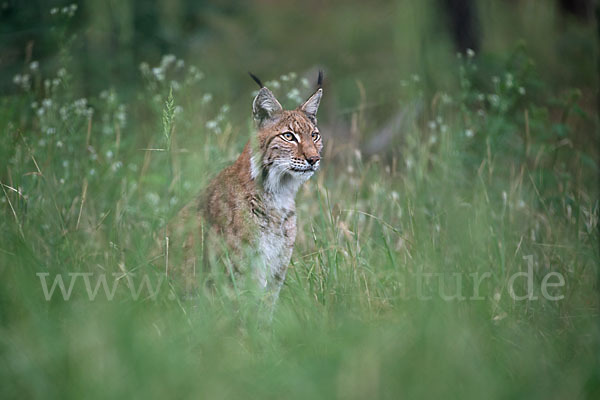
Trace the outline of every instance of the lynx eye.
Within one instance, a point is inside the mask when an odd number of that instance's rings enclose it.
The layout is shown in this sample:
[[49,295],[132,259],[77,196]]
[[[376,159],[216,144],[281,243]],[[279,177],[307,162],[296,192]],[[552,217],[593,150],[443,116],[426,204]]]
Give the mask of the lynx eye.
[[313,132],[312,134],[312,138],[314,142],[317,142],[320,138],[320,136],[318,132]]
[[290,132],[286,132],[280,135],[286,140],[292,142],[296,140],[295,135],[292,133]]

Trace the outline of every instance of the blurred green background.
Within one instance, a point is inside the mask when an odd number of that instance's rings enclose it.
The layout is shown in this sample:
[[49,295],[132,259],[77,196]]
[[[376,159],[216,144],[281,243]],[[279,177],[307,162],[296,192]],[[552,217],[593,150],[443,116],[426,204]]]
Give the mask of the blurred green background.
[[[23,64],[33,60],[41,61],[42,68],[52,69],[61,63],[61,49],[68,44],[75,61],[72,70],[86,95],[93,94],[109,86],[119,86],[124,91],[131,90],[141,83],[138,67],[141,62],[156,64],[164,54],[171,54],[200,66],[207,76],[208,85],[230,100],[239,97],[241,91],[252,86],[245,71],[252,70],[265,80],[276,78],[285,71],[304,72],[316,66],[326,67],[329,81],[336,89],[332,94],[342,107],[356,105],[360,94],[355,81],[361,81],[367,89],[371,102],[390,102],[403,92],[398,77],[420,74],[429,90],[438,90],[452,84],[454,54],[469,48],[482,52],[491,68],[522,39],[528,44],[528,53],[539,68],[540,74],[554,85],[593,88],[596,82],[596,32],[594,26],[594,2],[590,0],[477,2],[465,0],[383,1],[366,2],[352,1],[310,1],[281,3],[274,1],[196,1],[174,0],[83,1],[72,18],[60,11],[71,3],[34,0],[26,2],[7,1],[2,4],[1,48],[2,88],[10,91],[12,76],[20,71]],[[56,15],[47,11],[56,7]]]
[[[531,398],[580,399],[600,396],[599,239],[598,3],[592,0],[502,1],[434,0],[410,1],[262,1],[120,0],[68,2],[0,0],[0,364],[0,398]],[[287,278],[271,322],[260,317],[260,300],[255,293],[181,295],[177,282],[165,279],[165,256],[156,254],[155,233],[223,167],[235,160],[253,131],[250,110],[256,87],[246,72],[256,73],[288,108],[296,106],[314,90],[318,68],[325,70],[324,96],[318,115],[325,146],[322,168],[298,193],[298,237]],[[530,256],[535,299],[517,300],[509,293],[511,275],[527,271]],[[550,291],[562,299],[550,300],[539,291],[548,273],[560,273],[566,284]],[[74,287],[67,300],[58,285],[48,301],[43,291],[44,278],[50,288],[59,276]],[[479,288],[482,299],[471,299],[475,286],[471,273],[490,276]],[[118,283],[112,297],[104,295],[99,278]],[[417,277],[432,274],[424,289],[428,299],[418,296]],[[144,279],[163,288],[154,296],[144,289]],[[528,291],[528,281],[519,279],[514,290],[520,295]],[[459,291],[467,298],[448,299],[439,294]]]

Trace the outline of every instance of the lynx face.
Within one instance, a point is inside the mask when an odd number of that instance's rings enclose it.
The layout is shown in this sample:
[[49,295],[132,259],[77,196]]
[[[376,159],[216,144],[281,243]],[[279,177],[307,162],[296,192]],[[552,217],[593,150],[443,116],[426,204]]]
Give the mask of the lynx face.
[[284,110],[269,89],[262,87],[253,104],[254,117],[258,124],[258,140],[253,149],[251,168],[253,178],[261,176],[265,190],[273,192],[279,192],[288,188],[295,192],[299,186],[314,174],[319,168],[323,143],[317,124],[316,114],[322,94],[321,87],[303,104],[294,110]]

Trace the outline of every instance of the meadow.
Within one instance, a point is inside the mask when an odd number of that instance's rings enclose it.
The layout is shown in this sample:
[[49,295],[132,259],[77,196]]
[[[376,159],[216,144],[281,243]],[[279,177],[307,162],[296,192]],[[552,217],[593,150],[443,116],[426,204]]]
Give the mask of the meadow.
[[[1,398],[457,398],[593,399],[600,394],[599,229],[597,81],[572,69],[573,86],[554,80],[564,69],[537,64],[539,48],[533,42],[513,40],[506,51],[485,55],[471,50],[444,58],[444,70],[432,78],[420,70],[383,72],[390,86],[369,82],[370,67],[351,75],[335,76],[341,67],[325,65],[325,86],[319,121],[325,145],[321,170],[302,187],[297,198],[299,232],[287,277],[271,321],[258,318],[255,293],[182,295],[176,282],[165,276],[165,256],[154,257],[156,232],[224,167],[235,160],[253,132],[250,109],[256,88],[248,77],[207,73],[227,56],[220,53],[213,62],[167,54],[142,62],[130,74],[141,82],[140,86],[109,85],[85,96],[74,41],[61,40],[59,56],[48,66],[31,58],[12,77],[12,91],[0,97],[0,386]],[[314,91],[316,65],[309,64],[300,70],[285,69],[269,77],[255,71],[287,107],[294,107]]]

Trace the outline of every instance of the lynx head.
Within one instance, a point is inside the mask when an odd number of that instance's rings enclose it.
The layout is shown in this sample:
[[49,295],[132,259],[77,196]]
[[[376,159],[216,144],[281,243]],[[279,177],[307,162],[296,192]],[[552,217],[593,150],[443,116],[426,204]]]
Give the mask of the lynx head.
[[262,84],[255,76],[251,75],[261,88],[253,102],[253,115],[257,125],[258,133],[253,148],[251,163],[251,174],[253,179],[259,177],[262,181],[264,189],[273,192],[288,190],[294,191],[304,182],[319,168],[321,153],[323,146],[321,135],[318,128],[316,115],[322,95],[322,72],[319,70],[318,89],[305,102],[293,110],[284,110],[271,91]]

